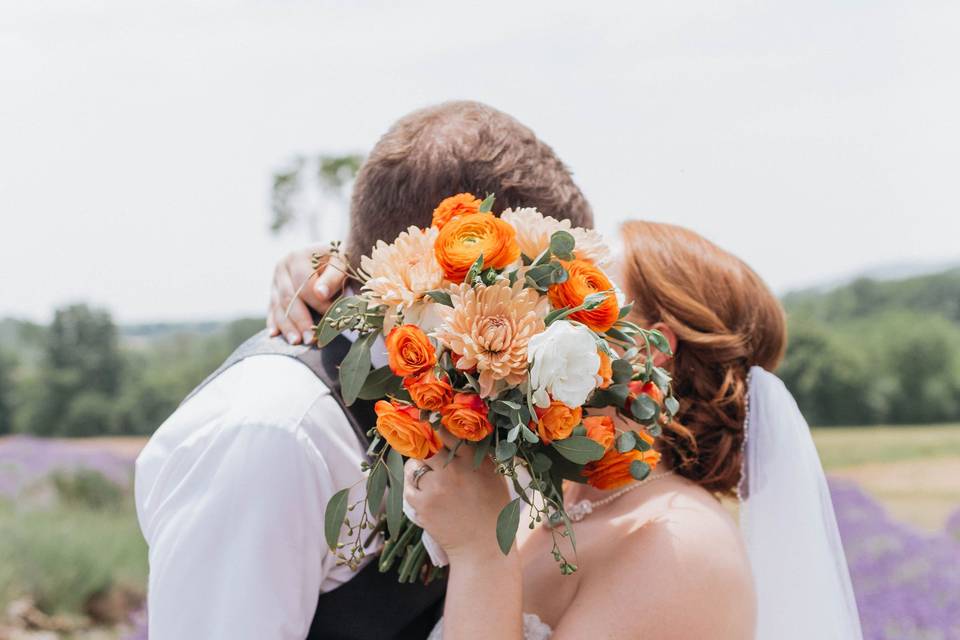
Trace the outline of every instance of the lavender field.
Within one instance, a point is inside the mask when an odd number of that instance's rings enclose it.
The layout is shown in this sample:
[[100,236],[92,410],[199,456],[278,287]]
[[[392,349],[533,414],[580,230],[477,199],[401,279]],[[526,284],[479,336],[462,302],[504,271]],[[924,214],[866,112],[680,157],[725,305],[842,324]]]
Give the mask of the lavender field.
[[[137,438],[62,440],[14,436],[0,440],[0,639],[81,638],[87,639],[142,638],[142,605],[146,567],[145,549],[137,529],[130,491],[132,464],[144,440]],[[817,430],[816,439],[826,466],[867,640],[960,640],[960,426],[922,428]]]

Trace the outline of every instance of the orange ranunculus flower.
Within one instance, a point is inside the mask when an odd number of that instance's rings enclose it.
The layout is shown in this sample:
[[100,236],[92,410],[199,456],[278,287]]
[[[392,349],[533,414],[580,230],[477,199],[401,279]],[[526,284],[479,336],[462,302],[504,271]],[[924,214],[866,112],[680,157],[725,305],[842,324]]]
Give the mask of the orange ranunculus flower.
[[428,370],[417,376],[410,376],[404,379],[403,385],[408,391],[415,405],[421,409],[432,411],[439,411],[453,399],[453,389],[447,380],[443,378],[438,378],[433,370]]
[[458,283],[463,281],[470,268],[480,255],[484,255],[484,268],[501,269],[516,261],[520,255],[520,250],[516,240],[516,231],[510,224],[489,213],[474,213],[456,217],[443,226],[435,244],[436,257],[448,280]]
[[390,331],[385,340],[388,357],[388,364],[395,375],[403,377],[417,375],[436,364],[436,352],[426,335],[419,327],[411,324],[404,324],[396,327]]
[[443,408],[441,422],[446,429],[457,438],[474,442],[480,441],[493,432],[493,427],[488,419],[488,407],[478,394],[457,393],[450,404]]
[[602,270],[589,261],[578,259],[562,262],[568,273],[568,279],[564,282],[550,286],[548,294],[551,305],[556,309],[580,306],[588,295],[599,292],[610,291],[601,304],[592,310],[582,310],[571,314],[569,318],[580,322],[601,334],[611,328],[618,318],[619,308],[613,289],[613,284]]
[[549,444],[555,440],[561,440],[570,436],[574,428],[581,422],[582,412],[582,407],[572,408],[559,401],[552,401],[550,407],[543,409],[536,407],[537,421],[535,429],[545,444]]
[[376,403],[375,410],[377,416],[376,427],[380,435],[396,450],[405,456],[422,460],[431,457],[443,447],[438,435],[428,423],[419,419],[419,409],[392,401],[381,400]]
[[601,379],[601,383],[597,386],[601,389],[605,389],[609,387],[612,382],[612,377],[613,373],[612,366],[612,359],[602,350],[598,348],[598,353],[600,357],[600,365],[597,374]]
[[455,217],[462,215],[477,213],[482,201],[470,193],[461,193],[444,199],[433,211],[432,226],[439,229]]
[[619,453],[615,448],[611,448],[600,460],[589,463],[581,470],[581,475],[587,479],[587,483],[594,487],[604,490],[615,489],[630,483],[634,480],[630,473],[630,466],[635,459],[646,462],[652,469],[656,467],[660,460],[660,454],[654,450],[643,452],[632,450],[626,453]]
[[583,424],[587,431],[587,437],[593,440],[599,444],[606,450],[610,449],[614,442],[616,434],[613,420],[610,416],[602,415],[583,417]]

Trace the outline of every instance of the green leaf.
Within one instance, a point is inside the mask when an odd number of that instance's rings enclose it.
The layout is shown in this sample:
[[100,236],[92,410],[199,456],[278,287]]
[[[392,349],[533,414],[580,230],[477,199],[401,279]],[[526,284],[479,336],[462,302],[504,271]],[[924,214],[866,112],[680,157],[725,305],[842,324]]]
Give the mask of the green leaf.
[[611,338],[628,344],[635,344],[634,339],[621,331],[615,328],[611,328],[606,331],[606,335]]
[[619,409],[625,407],[629,398],[629,388],[627,384],[613,384],[606,390],[610,399],[612,400],[612,404]]
[[621,434],[617,439],[616,445],[618,452],[623,453],[629,452],[635,448],[637,438],[633,431],[628,431]]
[[432,290],[434,291],[429,291],[425,294],[436,302],[445,305],[449,307],[453,307],[452,299],[450,294],[448,291],[440,290]]
[[664,400],[664,405],[668,413],[671,417],[677,414],[679,407],[679,403],[675,397],[669,396]]
[[659,407],[655,401],[645,394],[640,394],[632,403],[630,409],[632,417],[636,420],[642,422],[653,421],[659,412]]
[[479,442],[475,448],[474,455],[473,466],[474,470],[480,467],[489,451],[493,439],[493,435],[489,435]]
[[479,212],[482,213],[490,212],[492,209],[494,204],[495,198],[494,194],[488,194],[481,204],[479,208]]
[[552,462],[548,456],[542,453],[538,452],[533,455],[533,457],[530,462],[531,470],[535,473],[542,473],[550,469]]
[[371,347],[380,332],[374,331],[358,338],[353,344],[340,366],[339,376],[342,396],[345,405],[350,406],[357,398],[370,372],[371,364]]
[[629,469],[631,476],[640,481],[644,480],[649,474],[651,470],[650,466],[645,462],[638,460],[634,460],[631,464]]
[[575,245],[575,239],[568,231],[558,230],[551,235],[550,244],[550,250],[552,254],[563,260],[569,260],[573,259],[573,252]]
[[629,315],[633,309],[634,303],[630,302],[621,307],[618,315],[618,319],[623,319]]
[[641,452],[649,451],[653,448],[646,440],[641,437],[635,437],[635,449]]
[[488,268],[480,274],[480,279],[482,283],[488,286],[493,285],[496,281],[498,275],[496,270],[492,268]]
[[618,359],[611,362],[612,370],[612,377],[615,384],[628,384],[631,380],[633,376],[633,367],[631,362],[623,359]]
[[395,450],[391,449],[387,455],[387,468],[389,479],[389,492],[387,498],[387,525],[391,538],[398,536],[403,518],[402,504],[404,483],[403,466],[403,457]]
[[[366,307],[366,301],[356,296],[340,296],[326,312],[318,324],[315,332],[317,340],[317,347],[324,347],[344,330],[334,326],[335,322],[345,317],[355,315]],[[358,304],[358,308],[351,307]]]
[[386,466],[381,462],[377,462],[370,471],[366,485],[367,497],[366,497],[369,510],[372,514],[377,514],[380,508],[386,488],[388,477],[388,472]]
[[604,448],[593,440],[584,436],[572,436],[562,440],[554,441],[551,446],[561,455],[568,460],[577,464],[584,464],[602,458],[604,454]]
[[654,423],[647,426],[646,430],[651,436],[655,437],[659,437],[662,433],[662,429],[660,423]]
[[519,519],[522,499],[518,498],[508,503],[501,511],[498,516],[496,528],[496,535],[499,546],[504,555],[509,554],[515,539],[519,523]]
[[329,501],[326,507],[325,514],[325,536],[327,544],[331,551],[335,551],[339,540],[340,531],[345,519],[348,505],[349,495],[349,489],[343,489],[334,494]]
[[524,440],[532,444],[538,443],[540,439],[538,434],[529,428],[526,428],[519,424],[520,428],[520,433],[523,439]]
[[652,371],[652,380],[657,387],[663,392],[666,393],[671,378],[665,370],[659,367],[654,367]]
[[468,271],[463,283],[472,285],[483,269],[484,257],[481,253],[477,258]]
[[385,365],[369,373],[357,397],[363,400],[375,400],[383,398],[390,394],[391,390],[402,383],[402,379],[394,375],[388,366]]
[[669,356],[673,356],[673,353],[668,340],[662,333],[656,330],[652,330],[647,335],[650,342],[657,350]]
[[515,456],[517,452],[517,446],[514,442],[510,442],[502,439],[496,446],[495,455],[495,459],[499,462],[507,462]]

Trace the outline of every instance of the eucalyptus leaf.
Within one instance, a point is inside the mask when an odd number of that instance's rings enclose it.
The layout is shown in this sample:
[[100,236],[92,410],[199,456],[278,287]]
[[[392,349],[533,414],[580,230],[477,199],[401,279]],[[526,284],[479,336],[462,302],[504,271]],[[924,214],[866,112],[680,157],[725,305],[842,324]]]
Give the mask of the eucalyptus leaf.
[[449,307],[453,307],[453,304],[451,296],[449,292],[444,290],[433,290],[428,292],[425,294],[438,303],[445,305]]
[[530,461],[531,470],[535,473],[542,473],[550,469],[552,465],[552,460],[545,454],[538,452],[535,453]]
[[539,435],[529,428],[525,428],[521,425],[516,425],[520,427],[520,432],[524,440],[532,444],[534,444],[540,441]]
[[483,269],[484,257],[481,253],[477,258],[468,271],[463,283],[472,285]]
[[629,469],[631,476],[638,480],[642,481],[649,475],[651,468],[647,463],[640,460],[634,460],[630,465]]
[[386,488],[388,477],[388,472],[386,467],[383,462],[378,462],[372,468],[367,479],[366,488],[367,494],[366,498],[369,511],[373,514],[377,514],[380,508]]
[[633,431],[628,431],[619,435],[616,442],[616,445],[618,452],[623,453],[629,452],[635,448],[637,438]]
[[630,409],[631,414],[634,419],[641,422],[653,421],[659,412],[659,407],[655,401],[644,393],[636,397],[632,403]]
[[369,373],[357,397],[363,400],[376,400],[384,397],[390,394],[390,390],[397,385],[402,383],[402,379],[394,375],[391,369],[385,365]]
[[490,212],[492,210],[495,200],[494,194],[488,194],[481,204],[479,208],[479,212],[482,213]]
[[514,542],[519,524],[519,519],[522,499],[516,498],[510,502],[503,508],[498,516],[496,528],[496,535],[499,546],[504,555],[509,554]]
[[354,342],[340,366],[339,376],[343,401],[345,405],[350,406],[357,398],[370,372],[371,364],[371,347],[380,332],[374,331],[361,336]]
[[584,436],[571,436],[565,439],[552,442],[553,449],[566,459],[576,464],[584,464],[602,458],[604,454],[604,448],[599,444],[593,440]]
[[633,309],[634,303],[632,302],[626,304],[620,308],[618,319],[623,319],[627,317]]
[[673,356],[673,353],[668,340],[662,333],[656,330],[652,330],[647,335],[650,342],[657,350],[669,356]]
[[673,396],[669,396],[664,400],[664,405],[668,413],[671,417],[677,414],[679,410],[679,403],[677,399]]
[[575,239],[569,232],[562,230],[558,230],[551,235],[550,242],[550,251],[559,258],[565,260],[569,260],[573,259],[573,251],[575,247]]
[[632,363],[624,359],[617,359],[612,361],[612,377],[615,384],[627,384],[631,381],[634,372]]
[[403,458],[396,450],[392,449],[387,453],[387,467],[389,479],[389,491],[387,497],[387,525],[391,538],[396,538],[399,534],[403,518],[402,504],[404,483],[403,466]]
[[336,550],[339,540],[340,531],[345,519],[348,505],[349,495],[349,489],[343,489],[334,494],[329,501],[326,507],[325,514],[325,538],[328,546],[332,552]]
[[317,340],[317,347],[324,347],[344,330],[337,327],[335,323],[345,317],[357,314],[361,309],[365,309],[367,303],[357,296],[341,296],[331,306],[322,317],[316,328],[315,333]]
[[475,469],[479,468],[487,455],[490,449],[493,438],[491,434],[479,442],[475,448],[474,454],[473,467]]
[[502,440],[497,445],[495,451],[495,459],[499,462],[507,462],[515,456],[517,452],[517,445],[513,442]]
[[631,336],[627,335],[618,329],[612,327],[606,331],[606,335],[610,338],[631,345],[635,343],[634,339]]

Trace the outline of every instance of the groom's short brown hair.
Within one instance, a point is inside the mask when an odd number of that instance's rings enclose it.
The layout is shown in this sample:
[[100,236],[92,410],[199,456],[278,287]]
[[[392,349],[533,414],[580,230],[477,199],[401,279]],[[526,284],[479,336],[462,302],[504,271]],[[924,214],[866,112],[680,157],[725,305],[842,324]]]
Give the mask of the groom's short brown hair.
[[531,130],[509,115],[477,102],[457,100],[422,109],[400,118],[377,143],[359,172],[353,189],[347,249],[352,267],[359,267],[359,257],[368,252],[377,240],[391,241],[410,225],[425,227],[431,225],[432,211],[443,198],[463,192],[470,192],[481,198],[494,192],[496,213],[510,207],[529,206],[557,219],[569,219],[574,226],[593,227],[592,210],[568,170],[549,146],[538,139]]

